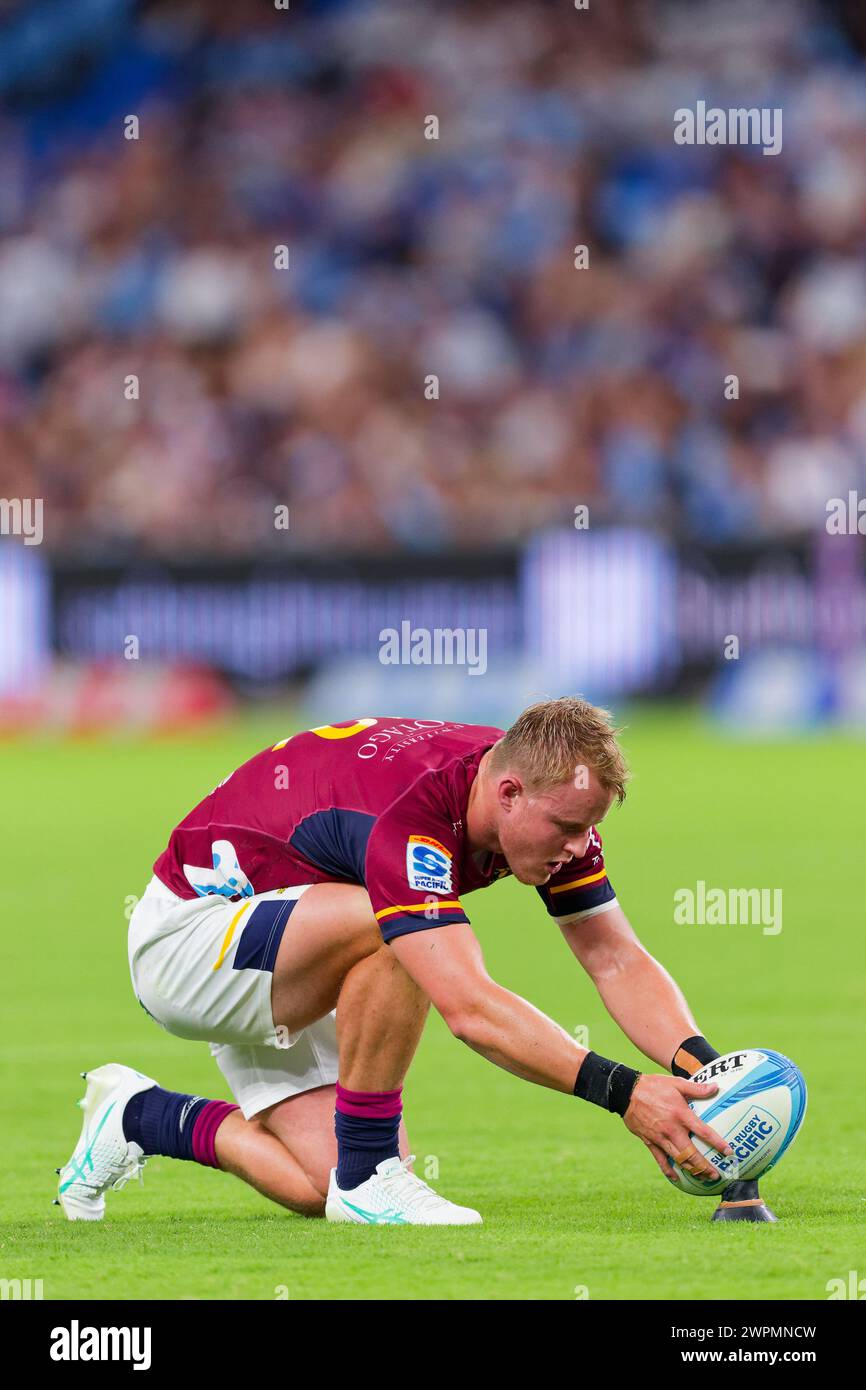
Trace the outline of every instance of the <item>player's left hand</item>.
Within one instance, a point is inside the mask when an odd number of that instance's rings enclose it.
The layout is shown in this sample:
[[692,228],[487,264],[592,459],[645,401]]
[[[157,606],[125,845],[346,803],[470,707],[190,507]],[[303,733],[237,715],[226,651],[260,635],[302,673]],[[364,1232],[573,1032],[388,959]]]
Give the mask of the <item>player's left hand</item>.
[[707,1098],[717,1093],[718,1087],[713,1083],[697,1083],[681,1078],[650,1074],[643,1074],[635,1085],[630,1104],[623,1118],[627,1128],[646,1144],[665,1176],[672,1181],[678,1181],[668,1159],[672,1160],[697,1177],[716,1182],[722,1175],[696,1148],[692,1136],[698,1137],[719,1153],[727,1155],[733,1152],[730,1145],[714,1130],[697,1117],[687,1104],[689,1099]]

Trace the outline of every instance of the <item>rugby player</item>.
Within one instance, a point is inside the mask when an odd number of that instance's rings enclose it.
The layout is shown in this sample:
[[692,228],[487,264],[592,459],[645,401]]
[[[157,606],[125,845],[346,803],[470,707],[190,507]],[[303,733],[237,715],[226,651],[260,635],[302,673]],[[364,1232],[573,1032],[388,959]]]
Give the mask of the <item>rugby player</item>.
[[[446,1200],[413,1172],[402,1117],[401,1091],[432,1001],[455,1037],[518,1077],[607,1108],[647,1146],[665,1177],[675,1182],[670,1160],[711,1180],[721,1175],[691,1142],[694,1134],[727,1157],[733,1150],[686,1105],[718,1089],[688,1078],[718,1054],[701,1034],[679,987],[636,938],[608,880],[598,828],[613,803],[623,801],[628,773],[608,713],[580,699],[567,696],[528,708],[508,731],[441,720],[370,717],[317,728],[276,743],[227,776],[176,828],[130,921],[129,962],[136,998],[155,1021],[175,1036],[208,1042],[237,1104],[164,1090],[151,1078],[114,1062],[88,1073],[84,1123],[76,1151],[60,1172],[59,1201],[69,1219],[101,1219],[107,1189],[122,1186],[153,1153],[188,1159],[235,1174],[275,1201],[297,1212],[364,1224],[474,1224],[479,1212]],[[638,1050],[674,1074],[641,1073],[586,1049],[533,1005],[489,978],[462,897],[509,875],[536,889],[612,1016]],[[774,1221],[754,1182],[731,1182],[714,1219]]]

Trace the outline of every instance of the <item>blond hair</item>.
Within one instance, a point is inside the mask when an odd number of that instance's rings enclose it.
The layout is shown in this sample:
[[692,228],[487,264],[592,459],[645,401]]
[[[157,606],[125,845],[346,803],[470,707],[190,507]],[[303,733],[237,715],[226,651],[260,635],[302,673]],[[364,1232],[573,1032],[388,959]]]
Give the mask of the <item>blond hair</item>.
[[564,696],[536,703],[525,709],[493,749],[491,759],[492,770],[500,772],[509,767],[521,772],[534,790],[575,780],[579,768],[587,768],[593,771],[604,790],[615,792],[619,805],[625,798],[629,772],[617,739],[618,730],[613,726],[611,713],[578,697]]

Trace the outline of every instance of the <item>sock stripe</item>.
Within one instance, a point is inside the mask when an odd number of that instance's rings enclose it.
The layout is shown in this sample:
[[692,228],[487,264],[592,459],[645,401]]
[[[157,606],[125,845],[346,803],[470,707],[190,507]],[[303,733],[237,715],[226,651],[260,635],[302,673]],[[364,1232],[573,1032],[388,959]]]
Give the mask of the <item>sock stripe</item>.
[[192,1156],[195,1161],[204,1166],[220,1168],[215,1151],[215,1140],[218,1129],[228,1114],[239,1108],[237,1105],[218,1100],[211,1100],[206,1102],[196,1116],[192,1133]]
[[337,1081],[335,1107],[338,1113],[364,1119],[389,1119],[400,1115],[402,1111],[402,1087],[390,1091],[370,1092],[359,1092],[346,1089]]

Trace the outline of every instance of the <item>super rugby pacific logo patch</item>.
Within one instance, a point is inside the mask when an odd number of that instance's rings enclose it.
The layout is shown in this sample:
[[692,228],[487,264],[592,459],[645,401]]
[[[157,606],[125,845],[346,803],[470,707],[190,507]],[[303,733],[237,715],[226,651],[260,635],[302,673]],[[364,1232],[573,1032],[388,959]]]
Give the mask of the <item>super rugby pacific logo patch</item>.
[[452,855],[441,843],[432,838],[414,834],[408,838],[406,857],[408,883],[413,890],[421,892],[449,893],[453,891],[451,873]]

